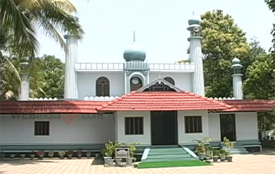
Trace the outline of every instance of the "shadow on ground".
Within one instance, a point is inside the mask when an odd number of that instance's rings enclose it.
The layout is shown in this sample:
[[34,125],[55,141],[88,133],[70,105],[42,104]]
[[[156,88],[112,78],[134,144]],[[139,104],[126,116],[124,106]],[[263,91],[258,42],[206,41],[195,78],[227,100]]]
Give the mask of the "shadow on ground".
[[58,163],[58,161],[47,160],[43,160],[33,159],[34,160],[26,159],[1,159],[0,163],[1,165],[5,164],[14,165],[21,165],[30,164],[45,163]]
[[258,155],[275,155],[275,149],[269,148],[263,148],[262,152],[253,152],[249,154]]
[[104,162],[102,158],[103,157],[95,157],[91,165],[103,165],[104,163]]

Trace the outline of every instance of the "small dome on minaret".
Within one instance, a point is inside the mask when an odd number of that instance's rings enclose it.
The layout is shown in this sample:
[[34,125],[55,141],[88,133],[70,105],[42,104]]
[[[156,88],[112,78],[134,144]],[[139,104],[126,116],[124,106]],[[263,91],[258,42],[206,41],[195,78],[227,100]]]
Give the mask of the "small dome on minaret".
[[140,45],[135,42],[135,32],[133,32],[133,43],[124,51],[123,56],[126,62],[133,61],[139,61],[143,62],[144,61],[146,57],[146,53]]
[[233,64],[240,64],[240,60],[238,58],[234,58],[232,61]]
[[188,20],[188,24],[191,25],[199,25],[201,21],[200,17],[195,15],[194,11],[192,17]]

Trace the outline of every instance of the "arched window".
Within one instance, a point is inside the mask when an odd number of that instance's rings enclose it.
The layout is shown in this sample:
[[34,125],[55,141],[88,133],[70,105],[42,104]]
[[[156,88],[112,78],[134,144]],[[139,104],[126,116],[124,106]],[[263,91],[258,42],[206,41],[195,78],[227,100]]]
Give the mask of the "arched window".
[[165,80],[173,85],[175,85],[175,82],[173,78],[169,77],[165,77],[164,80]]
[[142,80],[138,77],[132,77],[130,80],[130,91],[133,91],[137,90],[143,86],[142,84]]
[[108,78],[104,77],[99,77],[96,81],[96,96],[110,96],[110,84]]

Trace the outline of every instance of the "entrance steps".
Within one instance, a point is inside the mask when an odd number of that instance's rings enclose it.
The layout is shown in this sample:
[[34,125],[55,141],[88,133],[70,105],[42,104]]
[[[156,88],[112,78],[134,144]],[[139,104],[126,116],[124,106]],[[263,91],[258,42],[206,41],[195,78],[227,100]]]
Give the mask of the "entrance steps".
[[198,159],[193,157],[186,151],[181,147],[177,146],[172,147],[156,146],[158,147],[152,146],[149,151],[146,159],[145,159],[142,161],[149,162],[168,161],[183,161],[198,160]]
[[226,151],[230,151],[231,154],[248,154],[249,153],[243,145],[235,143],[235,144],[234,148],[230,149],[226,147],[223,147],[223,149],[228,150]]

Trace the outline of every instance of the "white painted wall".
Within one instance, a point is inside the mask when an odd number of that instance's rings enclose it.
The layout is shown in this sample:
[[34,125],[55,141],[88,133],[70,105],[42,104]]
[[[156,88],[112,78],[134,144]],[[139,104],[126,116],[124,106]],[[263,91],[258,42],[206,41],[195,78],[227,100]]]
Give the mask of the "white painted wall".
[[164,78],[168,76],[174,79],[175,83],[175,86],[181,89],[187,91],[191,91],[192,93],[192,73],[186,73],[180,72],[182,73],[172,72],[149,72],[149,83],[159,78],[159,73],[161,78]]
[[257,116],[257,112],[237,112],[239,113],[234,113],[236,114],[235,118],[236,122],[236,133],[237,141],[248,140],[258,140],[258,129]]
[[[118,140],[119,142],[128,143],[136,143],[134,142],[140,143],[144,145],[150,145],[151,143],[151,133],[150,124],[151,126],[150,119],[150,111],[118,111],[116,114],[116,118],[118,126],[117,129]],[[143,122],[144,130],[144,134],[142,135],[125,135],[125,117],[143,117],[143,118],[144,124]]]
[[[30,116],[20,116],[20,118],[14,118],[10,115],[1,115],[0,130],[0,144],[4,145],[5,144],[99,144],[107,142],[110,140],[114,140],[114,116],[110,114],[99,117],[97,115],[93,116],[90,114],[84,114],[86,115],[79,114],[79,116],[73,115],[75,117],[68,117],[68,115],[61,115],[57,116],[55,113],[55,119],[48,117],[48,119],[43,116],[38,117]],[[34,136],[34,121],[50,121],[50,136]],[[45,114],[49,116],[51,114]]]
[[[191,142],[195,139],[200,139],[204,137],[209,137],[209,132],[208,115],[208,111],[206,110],[202,110],[204,111],[178,111],[178,143],[181,144],[194,144],[194,142]],[[202,133],[185,133],[185,121],[184,117],[186,116],[202,116]]]
[[208,119],[209,125],[209,136],[212,140],[212,142],[220,142],[221,140],[220,122],[220,114],[218,113],[209,113]]
[[[258,129],[257,116],[257,112],[239,112],[235,113],[231,112],[227,114],[234,114],[235,114],[236,132],[236,139],[237,141],[248,140],[258,140]],[[221,141],[220,134],[220,114],[225,114],[227,113],[210,113],[209,116],[209,136],[211,137],[212,141]]]
[[110,95],[113,96],[122,96],[124,93],[124,72],[122,71],[118,72],[78,72],[78,79],[77,77],[78,83],[78,95],[79,99],[83,100],[85,96],[95,96],[96,94],[96,81],[98,78],[103,76],[109,79],[110,83]]

